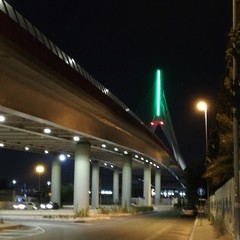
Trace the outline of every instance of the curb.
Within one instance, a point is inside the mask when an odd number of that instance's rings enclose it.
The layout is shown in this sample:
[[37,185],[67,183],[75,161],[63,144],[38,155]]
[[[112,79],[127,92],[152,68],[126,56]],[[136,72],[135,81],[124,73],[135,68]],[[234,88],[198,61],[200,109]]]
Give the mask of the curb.
[[194,236],[195,229],[197,225],[198,219],[199,218],[196,218],[194,223],[193,230],[192,228],[191,234],[189,240],[193,240]]
[[1,224],[0,225],[0,231],[7,229],[15,229],[20,228],[23,226],[20,224],[7,224],[3,223]]

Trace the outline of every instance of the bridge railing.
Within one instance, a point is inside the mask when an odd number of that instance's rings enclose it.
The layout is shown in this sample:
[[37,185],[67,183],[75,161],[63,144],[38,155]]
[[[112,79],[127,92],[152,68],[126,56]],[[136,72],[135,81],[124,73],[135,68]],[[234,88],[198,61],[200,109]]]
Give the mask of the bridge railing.
[[23,28],[30,34],[49,49],[50,51],[80,74],[86,79],[89,81],[96,87],[115,102],[125,110],[133,117],[142,124],[144,125],[143,121],[135,114],[121,101],[115,96],[105,87],[100,83],[90,74],[83,68],[72,58],[62,50],[56,45],[48,38],[37,28],[9,4],[4,0],[0,0],[0,10],[6,14],[20,26]]

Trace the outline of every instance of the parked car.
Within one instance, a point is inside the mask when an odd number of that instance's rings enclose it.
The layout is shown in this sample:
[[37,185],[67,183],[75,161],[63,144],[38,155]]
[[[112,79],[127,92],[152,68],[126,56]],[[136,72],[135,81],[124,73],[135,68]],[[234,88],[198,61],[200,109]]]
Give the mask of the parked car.
[[51,202],[47,203],[41,203],[40,206],[41,209],[49,209],[47,210],[55,209],[59,209],[59,204],[55,202]]
[[32,202],[23,202],[15,204],[13,206],[14,209],[23,210],[37,210],[37,206]]
[[181,210],[181,217],[195,217],[197,214],[197,208],[194,206],[184,206]]

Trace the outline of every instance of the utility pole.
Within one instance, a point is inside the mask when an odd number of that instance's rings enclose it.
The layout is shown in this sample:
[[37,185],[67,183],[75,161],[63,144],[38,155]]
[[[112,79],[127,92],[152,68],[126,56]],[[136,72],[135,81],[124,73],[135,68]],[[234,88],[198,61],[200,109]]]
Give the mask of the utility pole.
[[[238,86],[237,77],[237,64],[236,59],[234,53],[236,45],[233,43],[233,73],[233,103],[233,132],[234,152],[234,172],[235,192],[235,204],[234,208],[235,216],[235,238],[236,240],[240,240],[240,227],[239,223],[240,217],[240,209],[239,190],[239,135],[238,124],[237,113],[238,111],[237,100],[236,100],[238,92],[237,91]],[[237,15],[237,0],[233,0],[232,6],[233,30],[234,31],[236,30],[237,18],[236,13]]]

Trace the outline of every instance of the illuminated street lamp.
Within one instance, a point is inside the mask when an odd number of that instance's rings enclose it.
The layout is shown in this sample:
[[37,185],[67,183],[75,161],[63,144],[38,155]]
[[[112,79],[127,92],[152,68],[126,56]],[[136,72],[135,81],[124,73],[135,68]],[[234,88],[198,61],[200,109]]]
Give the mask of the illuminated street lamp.
[[[205,142],[206,146],[205,151],[206,158],[205,161],[207,160],[208,146],[208,132],[207,115],[207,107],[208,109],[207,103],[203,101],[199,101],[197,104],[197,108],[199,111],[203,111],[204,112],[205,120]],[[207,186],[207,197],[209,201],[208,208],[208,218],[210,218],[210,207],[209,190],[209,186]]]
[[38,165],[35,169],[38,174],[39,178],[38,176],[38,191],[40,191],[40,177],[41,175],[45,170],[44,166],[40,165]]
[[207,116],[207,106],[206,102],[202,101],[199,101],[197,104],[197,109],[200,111],[204,111],[205,119],[205,136],[206,152],[206,158],[207,160],[208,144],[208,131]]

